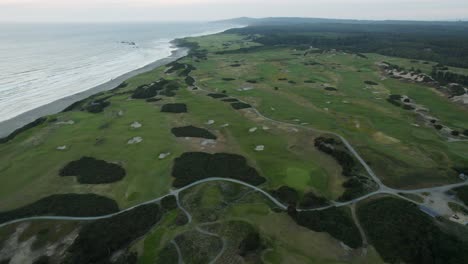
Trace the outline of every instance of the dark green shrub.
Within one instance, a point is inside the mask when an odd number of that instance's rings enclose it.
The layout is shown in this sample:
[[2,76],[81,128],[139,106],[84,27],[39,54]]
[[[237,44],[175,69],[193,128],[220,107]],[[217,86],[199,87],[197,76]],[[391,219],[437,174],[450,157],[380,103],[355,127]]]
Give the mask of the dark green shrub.
[[174,160],[174,164],[172,174],[175,178],[173,185],[174,187],[179,188],[187,185],[202,179],[213,177],[230,178],[243,181],[253,185],[259,185],[265,182],[265,178],[261,177],[255,169],[247,164],[247,160],[243,157],[239,155],[233,154],[219,153],[213,154],[198,152],[189,152],[183,154]]
[[362,244],[362,239],[359,231],[349,213],[343,208],[332,207],[328,209],[317,211],[303,211],[290,213],[290,216],[294,219],[296,223],[307,228],[317,232],[327,232],[333,237],[341,241],[352,248],[359,248]]
[[238,99],[232,98],[227,98],[229,99],[224,99],[221,101],[226,102],[231,102],[229,103],[234,102],[238,102]]
[[235,110],[239,110],[249,108],[251,108],[251,105],[246,103],[240,102],[234,102],[236,103],[232,103],[231,105]]
[[443,233],[432,217],[421,211],[416,204],[400,199],[386,197],[370,201],[358,207],[357,214],[362,225],[371,243],[376,249],[385,262],[392,263],[408,263],[412,264],[427,263],[467,263],[468,259],[468,244],[459,240],[453,236]]
[[158,204],[148,204],[106,219],[98,220],[85,225],[81,229],[78,236],[73,243],[68,249],[68,255],[65,262],[70,264],[93,263],[110,263],[109,258],[116,252],[123,249],[132,243],[136,239],[147,233],[159,220],[161,216],[160,210]]
[[36,216],[66,216],[83,217],[107,215],[119,211],[119,207],[115,201],[109,198],[93,194],[56,194],[41,199],[31,204],[9,211],[0,213],[0,223],[4,223],[12,220]]
[[161,206],[163,210],[169,211],[177,208],[178,207],[176,198],[174,195],[170,195],[165,197],[161,200]]
[[187,108],[186,104],[178,103],[172,103],[170,104],[166,104],[162,106],[161,111],[161,112],[172,113],[185,113],[187,112]]
[[208,95],[208,96],[216,99],[229,97],[225,94],[221,93],[211,93],[209,94]]
[[368,85],[374,85],[372,86],[378,85],[378,83],[371,81],[370,81],[366,80],[368,81],[363,82]]
[[453,189],[456,193],[457,198],[461,200],[464,204],[468,206],[468,186],[462,186],[464,187],[460,187]]
[[125,170],[119,165],[113,163],[109,163],[105,161],[96,159],[91,157],[82,157],[81,159],[68,163],[65,167],[60,170],[59,175],[62,176],[76,176],[79,183],[84,184],[99,184],[112,183],[121,180],[126,174]]
[[324,89],[328,91],[337,91],[337,89],[333,87],[325,87]]
[[323,207],[329,205],[329,201],[326,198],[318,196],[315,193],[311,192],[307,192],[309,193],[305,193],[299,205],[300,208],[316,208]]
[[296,205],[299,199],[299,193],[294,189],[290,187],[286,186],[283,186],[279,188],[279,189],[271,191],[272,196],[273,196],[285,204]]

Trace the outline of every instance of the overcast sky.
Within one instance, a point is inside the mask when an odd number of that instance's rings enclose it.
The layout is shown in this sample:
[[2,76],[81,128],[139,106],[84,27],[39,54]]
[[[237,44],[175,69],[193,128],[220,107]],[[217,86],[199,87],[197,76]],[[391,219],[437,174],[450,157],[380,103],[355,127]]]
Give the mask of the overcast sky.
[[87,22],[104,21],[178,21],[213,20],[243,16],[258,17],[281,16],[370,19],[445,20],[468,19],[468,0],[0,0],[0,21],[67,21],[71,22],[80,21]]

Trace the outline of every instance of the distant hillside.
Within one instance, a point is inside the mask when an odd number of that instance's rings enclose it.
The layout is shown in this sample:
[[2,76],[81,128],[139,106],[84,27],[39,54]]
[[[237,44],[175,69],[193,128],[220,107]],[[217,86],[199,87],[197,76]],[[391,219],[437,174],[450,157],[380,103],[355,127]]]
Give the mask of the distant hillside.
[[329,23],[338,24],[376,24],[409,25],[456,25],[460,26],[460,25],[468,27],[468,21],[420,21],[398,20],[368,20],[346,19],[313,18],[291,17],[273,17],[261,18],[239,17],[241,18],[236,18],[224,20],[214,21],[214,23],[226,23],[239,24],[253,26],[265,26],[288,25],[311,24],[331,24]]

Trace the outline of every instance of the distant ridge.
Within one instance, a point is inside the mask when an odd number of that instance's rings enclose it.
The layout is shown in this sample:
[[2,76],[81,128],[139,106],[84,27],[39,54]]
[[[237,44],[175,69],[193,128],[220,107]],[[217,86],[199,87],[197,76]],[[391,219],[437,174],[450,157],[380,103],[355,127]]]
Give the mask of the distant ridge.
[[275,25],[283,25],[306,24],[396,24],[419,25],[438,24],[436,25],[453,24],[459,24],[468,26],[468,21],[433,21],[399,20],[370,20],[348,19],[319,18],[290,17],[271,17],[261,18],[239,17],[240,18],[235,18],[223,20],[213,21],[213,23],[224,23],[244,25],[248,26]]

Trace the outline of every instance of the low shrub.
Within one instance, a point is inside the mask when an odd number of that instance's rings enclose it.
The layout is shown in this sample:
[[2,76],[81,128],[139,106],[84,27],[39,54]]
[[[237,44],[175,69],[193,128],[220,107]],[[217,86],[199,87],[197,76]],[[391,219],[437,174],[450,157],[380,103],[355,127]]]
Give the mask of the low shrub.
[[163,100],[160,98],[149,98],[144,101],[148,102],[157,102]]
[[326,198],[322,197],[319,196],[312,192],[308,192],[306,193],[305,193],[302,199],[299,204],[300,208],[309,208],[307,209],[323,207],[329,205],[329,201]]
[[233,98],[227,98],[229,99],[224,99],[221,101],[226,102],[230,102],[230,103],[234,102],[238,102],[240,100]]
[[392,263],[468,263],[468,243],[463,242],[456,238],[443,232],[430,216],[420,210],[416,204],[403,200],[394,198],[386,197],[367,202],[357,207],[357,215],[371,243],[376,249],[385,262]]
[[99,184],[112,183],[121,180],[126,174],[125,170],[118,164],[110,163],[90,157],[82,157],[81,159],[68,163],[65,167],[60,170],[59,175],[62,176],[76,176],[79,183],[84,184]]
[[237,79],[234,78],[222,78],[223,81],[233,81]]
[[213,154],[198,152],[188,152],[175,159],[172,171],[172,174],[175,179],[173,183],[174,187],[179,188],[190,184],[199,180],[212,177],[229,178],[240,180],[253,185],[259,185],[265,182],[265,178],[261,177],[255,169],[247,164],[247,160],[242,156],[234,154],[220,153]]
[[166,104],[162,106],[161,111],[161,112],[172,113],[185,113],[187,112],[187,108],[186,104],[178,103],[172,103],[170,104]]
[[74,264],[89,263],[111,263],[110,258],[118,251],[123,249],[128,246],[136,239],[147,233],[161,218],[161,213],[158,204],[147,204],[107,219],[98,220],[85,225],[80,230],[78,236],[73,243],[68,249],[68,255],[64,263]]
[[343,208],[332,207],[328,209],[317,211],[299,211],[301,212],[294,211],[289,213],[296,223],[307,228],[317,232],[327,232],[333,237],[341,241],[351,248],[359,248],[362,244],[362,239],[359,231],[349,213]]
[[211,93],[209,94],[208,95],[208,96],[216,99],[229,97],[225,94],[221,93]]
[[231,103],[231,105],[235,110],[239,110],[249,108],[251,108],[251,105],[246,103],[240,102],[233,102],[235,103]]
[[339,144],[336,140],[332,138],[319,137],[315,139],[315,146],[320,150],[334,157],[337,162],[342,166],[344,176],[352,176],[356,163],[353,157],[346,151],[338,149],[333,145]]
[[468,206],[468,186],[462,186],[464,187],[459,187],[452,190],[456,192],[456,194],[457,198],[461,200],[464,204]]
[[200,128],[193,126],[184,126],[186,127],[182,127],[172,128],[171,131],[176,137],[189,137],[198,138],[213,139],[213,140],[217,139],[217,137],[206,129]]
[[165,197],[161,200],[161,206],[163,210],[169,211],[177,208],[178,207],[176,198],[174,195],[170,195]]
[[248,233],[244,239],[240,242],[239,249],[239,254],[240,256],[244,256],[248,255],[248,254],[256,251],[262,247],[260,235],[258,232],[254,231],[249,233]]
[[193,77],[189,76],[187,76],[184,81],[185,81],[185,83],[189,86],[194,86],[195,82],[195,79]]
[[372,85],[375,86],[379,84],[377,83],[372,81],[366,80],[364,83],[368,85]]
[[61,216],[80,217],[99,216],[114,213],[119,211],[119,207],[115,201],[109,198],[93,194],[56,194],[41,199],[31,204],[9,211],[0,213],[0,223],[3,223],[18,219],[37,216]]
[[337,91],[337,89],[333,87],[325,87],[324,89],[328,91]]
[[293,188],[287,186],[283,186],[275,190],[271,191],[272,196],[276,198],[286,205],[295,205],[298,203],[299,197],[299,193]]

